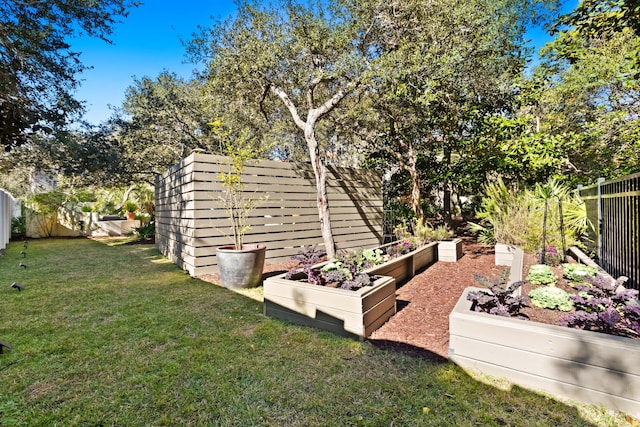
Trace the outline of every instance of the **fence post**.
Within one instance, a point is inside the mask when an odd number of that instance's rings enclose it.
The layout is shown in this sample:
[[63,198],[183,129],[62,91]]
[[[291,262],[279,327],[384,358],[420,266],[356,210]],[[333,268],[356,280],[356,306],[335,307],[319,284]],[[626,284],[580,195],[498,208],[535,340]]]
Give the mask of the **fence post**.
[[603,204],[602,191],[601,187],[605,180],[605,178],[601,177],[597,179],[597,210],[598,224],[597,247],[597,251],[599,263],[602,262],[603,256],[602,240],[603,224],[603,212],[604,208]]

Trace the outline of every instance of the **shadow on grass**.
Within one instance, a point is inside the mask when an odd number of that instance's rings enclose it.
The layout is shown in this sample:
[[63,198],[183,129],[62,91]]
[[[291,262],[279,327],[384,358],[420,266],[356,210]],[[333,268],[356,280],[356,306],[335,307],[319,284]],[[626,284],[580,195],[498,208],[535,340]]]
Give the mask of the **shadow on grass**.
[[409,344],[391,340],[373,339],[367,339],[374,347],[384,351],[391,351],[412,357],[439,363],[446,363],[447,359],[426,349]]

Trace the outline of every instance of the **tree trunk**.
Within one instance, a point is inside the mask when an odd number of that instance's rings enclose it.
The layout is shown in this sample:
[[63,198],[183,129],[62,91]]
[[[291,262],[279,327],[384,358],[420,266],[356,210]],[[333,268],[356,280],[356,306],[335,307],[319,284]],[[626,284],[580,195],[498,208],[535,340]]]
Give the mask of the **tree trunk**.
[[451,230],[453,229],[452,210],[452,202],[450,185],[448,181],[445,180],[443,190],[443,213],[445,222],[448,228]]
[[311,163],[316,183],[317,201],[318,212],[323,240],[328,258],[334,258],[336,254],[335,245],[332,233],[330,217],[329,201],[327,193],[326,180],[327,174],[326,167],[320,156],[318,142],[316,140],[312,124],[305,127],[305,138],[310,154]]
[[355,83],[348,83],[345,88],[337,91],[334,95],[318,108],[313,108],[313,84],[308,91],[308,106],[309,108],[306,121],[303,121],[299,115],[296,107],[283,89],[273,85],[270,86],[270,90],[279,97],[290,112],[296,125],[303,131],[306,143],[309,150],[310,159],[316,183],[317,197],[317,204],[322,235],[325,246],[326,253],[329,258],[334,258],[336,253],[334,241],[331,228],[329,204],[326,186],[326,167],[320,155],[319,146],[315,136],[315,125],[318,119],[333,109],[346,95],[351,90],[355,87]]
[[413,150],[413,148],[409,148],[408,157],[407,168],[410,174],[411,178],[412,186],[411,195],[412,207],[414,211],[415,216],[417,220],[422,220],[424,216],[424,213],[421,206],[421,185],[417,169],[417,159]]
[[[452,211],[451,194],[451,185],[449,179],[446,179],[443,183],[443,213],[445,222],[448,228],[451,230],[453,229]],[[444,161],[446,165],[446,170],[449,171],[451,170],[451,150],[449,147],[445,147],[444,152]]]

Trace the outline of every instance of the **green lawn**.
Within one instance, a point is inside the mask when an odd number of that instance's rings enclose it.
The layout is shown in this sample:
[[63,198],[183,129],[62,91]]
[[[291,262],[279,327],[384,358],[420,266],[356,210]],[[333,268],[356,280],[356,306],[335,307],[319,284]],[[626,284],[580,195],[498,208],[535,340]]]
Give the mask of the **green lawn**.
[[[625,416],[591,406],[572,405],[516,387],[504,389],[476,380],[452,364],[430,362],[312,329],[290,325],[263,317],[261,302],[190,277],[161,256],[153,247],[83,239],[51,239],[30,241],[24,261],[21,257],[22,242],[11,243],[0,261],[0,338],[14,345],[12,351],[0,356],[0,425],[45,426],[171,426],[194,425],[231,426],[479,426],[625,425]],[[27,288],[20,292],[9,286],[15,280]],[[29,266],[25,269],[18,267],[22,260]]]

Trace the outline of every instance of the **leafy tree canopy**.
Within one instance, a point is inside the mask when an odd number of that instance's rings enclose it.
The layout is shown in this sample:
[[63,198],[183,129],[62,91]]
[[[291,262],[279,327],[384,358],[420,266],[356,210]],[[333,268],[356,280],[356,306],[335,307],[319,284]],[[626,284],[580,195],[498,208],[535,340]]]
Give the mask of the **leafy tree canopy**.
[[0,4],[0,141],[6,152],[24,143],[37,133],[50,133],[62,127],[72,118],[82,112],[82,104],[72,96],[78,84],[77,75],[88,67],[80,62],[80,53],[73,50],[69,41],[75,37],[86,36],[96,37],[108,42],[114,26],[119,18],[127,16],[129,8],[137,6],[137,2],[130,0],[3,0]]
[[584,34],[590,37],[599,37],[620,31],[626,27],[630,28],[638,35],[640,35],[640,0],[581,0],[575,10],[562,16],[555,24],[552,28],[552,32],[557,32],[567,26],[571,27]]

